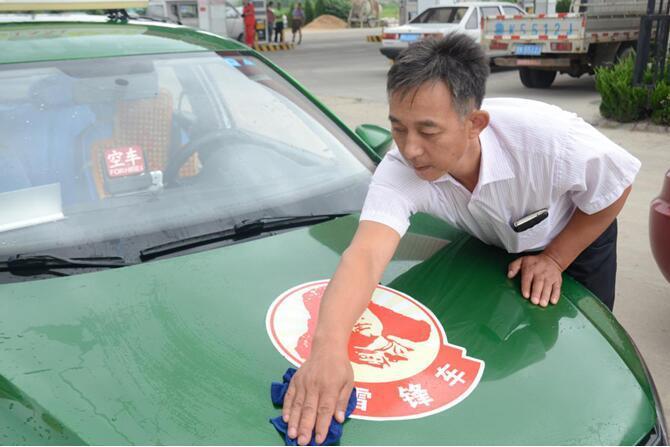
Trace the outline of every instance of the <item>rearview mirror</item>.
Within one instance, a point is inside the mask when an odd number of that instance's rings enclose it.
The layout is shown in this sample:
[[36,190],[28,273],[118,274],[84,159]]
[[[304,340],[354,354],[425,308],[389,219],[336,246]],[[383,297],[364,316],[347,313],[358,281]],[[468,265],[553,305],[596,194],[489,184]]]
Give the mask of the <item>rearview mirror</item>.
[[391,132],[384,128],[373,124],[364,124],[359,126],[355,130],[356,134],[381,158],[383,158],[386,152],[391,148],[392,138]]

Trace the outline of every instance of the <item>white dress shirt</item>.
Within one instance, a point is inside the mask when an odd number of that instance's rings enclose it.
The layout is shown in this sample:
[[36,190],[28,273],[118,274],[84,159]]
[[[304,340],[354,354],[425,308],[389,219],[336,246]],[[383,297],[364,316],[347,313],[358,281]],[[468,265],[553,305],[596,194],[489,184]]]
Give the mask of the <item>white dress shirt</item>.
[[[489,244],[503,248],[512,253],[543,249],[563,230],[577,208],[589,215],[602,210],[616,201],[633,181],[641,165],[638,160],[576,115],[546,103],[516,98],[486,99],[481,107],[490,114],[490,124],[480,135],[481,159],[478,182],[472,194],[448,173],[434,181],[422,180],[395,147],[387,153],[374,174],[360,218],[385,224],[402,236],[407,231],[410,216],[418,211],[433,215]],[[525,231],[516,234],[511,225],[514,221],[547,207],[549,215],[545,220]]]

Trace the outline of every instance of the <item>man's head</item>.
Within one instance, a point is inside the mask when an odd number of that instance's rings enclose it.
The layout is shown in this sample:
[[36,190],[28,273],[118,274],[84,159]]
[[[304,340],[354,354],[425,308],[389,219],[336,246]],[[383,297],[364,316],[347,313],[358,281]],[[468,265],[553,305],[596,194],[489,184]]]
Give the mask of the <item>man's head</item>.
[[271,1],[269,2],[268,2],[267,6],[268,8],[273,6],[273,2]]
[[387,88],[394,138],[402,154],[416,169],[417,175],[427,180],[435,180],[446,173],[457,175],[463,174],[463,167],[471,165],[471,148],[478,148],[478,135],[488,124],[488,114],[480,109],[485,91],[486,80],[489,73],[488,61],[481,47],[469,36],[454,33],[443,39],[428,39],[412,45],[401,53],[388,73]]

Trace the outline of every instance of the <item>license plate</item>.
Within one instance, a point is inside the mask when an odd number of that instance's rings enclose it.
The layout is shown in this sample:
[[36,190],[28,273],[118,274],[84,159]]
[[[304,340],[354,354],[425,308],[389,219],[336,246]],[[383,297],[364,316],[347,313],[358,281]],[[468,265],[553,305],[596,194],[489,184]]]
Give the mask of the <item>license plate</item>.
[[517,45],[515,48],[515,54],[523,56],[537,56],[541,55],[541,45]]
[[401,34],[400,36],[400,40],[403,41],[407,42],[411,42],[415,41],[419,39],[420,34]]

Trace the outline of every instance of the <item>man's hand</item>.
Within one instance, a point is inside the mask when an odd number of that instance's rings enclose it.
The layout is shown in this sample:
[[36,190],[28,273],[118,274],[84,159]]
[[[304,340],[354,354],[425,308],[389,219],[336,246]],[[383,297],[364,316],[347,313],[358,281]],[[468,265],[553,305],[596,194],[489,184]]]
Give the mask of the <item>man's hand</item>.
[[558,263],[549,256],[542,253],[532,256],[523,256],[510,263],[508,269],[508,278],[514,278],[521,271],[521,291],[524,298],[530,299],[532,303],[543,307],[547,306],[549,302],[556,304],[560,298],[560,294],[562,281],[562,269]]
[[313,430],[316,434],[315,441],[320,445],[326,438],[333,414],[338,422],[344,422],[346,409],[353,386],[353,371],[346,350],[340,353],[316,351],[313,349],[309,358],[297,371],[291,381],[284,400],[282,415],[284,421],[288,423],[288,434],[291,439],[298,438],[298,445],[307,445],[311,440]]

